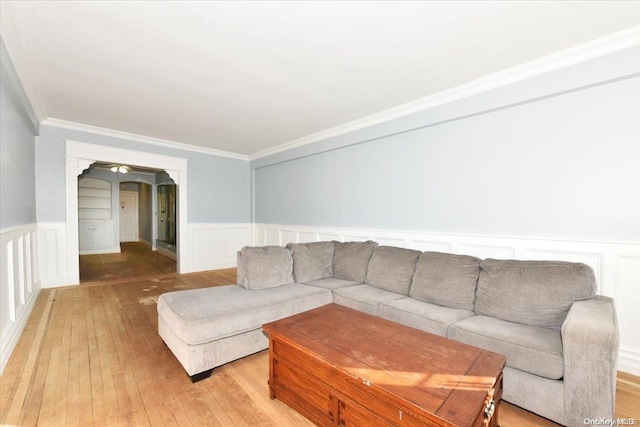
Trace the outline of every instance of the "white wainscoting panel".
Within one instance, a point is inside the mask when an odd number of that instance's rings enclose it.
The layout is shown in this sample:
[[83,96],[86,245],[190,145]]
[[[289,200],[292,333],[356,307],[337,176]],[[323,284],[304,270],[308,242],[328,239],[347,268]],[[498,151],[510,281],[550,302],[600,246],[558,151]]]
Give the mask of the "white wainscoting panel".
[[515,247],[505,247],[482,244],[459,244],[455,252],[458,253],[477,257],[483,259],[491,258],[500,259],[515,259]]
[[[202,271],[223,268],[236,267],[236,252],[243,247],[251,244],[251,224],[247,223],[238,224],[234,223],[193,223],[188,225],[189,238],[187,240],[189,247],[181,249],[189,252],[189,263],[184,273]],[[66,250],[67,246],[66,237],[67,239],[66,223],[38,223],[38,229],[39,283],[42,288],[50,288],[79,283],[78,278],[70,278],[68,274]]]
[[74,280],[68,276],[67,259],[67,232],[66,223],[62,222],[56,223],[48,223],[38,223],[37,246],[38,260],[39,284],[41,288],[51,288],[69,285],[71,283],[78,283],[78,278]]
[[441,252],[450,253],[452,252],[452,244],[447,242],[443,242],[420,240],[412,240],[409,247],[413,249],[419,250],[424,252],[427,251]]
[[[640,323],[640,254],[631,255],[623,254],[619,254],[615,263],[616,267],[615,275],[616,279],[616,307],[620,324],[621,347],[619,368],[635,375],[640,375],[640,334],[638,330]],[[632,365],[634,369],[626,370],[629,365]]]
[[192,272],[235,267],[237,260],[237,253],[242,247],[251,245],[252,238],[251,233],[252,227],[250,223],[193,223],[188,225],[190,236],[189,261],[190,259],[189,271]]
[[598,294],[614,298],[619,322],[621,343],[618,362],[619,370],[640,376],[640,335],[637,331],[640,322],[640,244],[634,243],[602,242],[553,239],[466,235],[433,233],[417,231],[340,228],[263,224],[254,224],[254,245],[285,245],[290,242],[302,242],[331,240],[350,241],[374,240],[380,244],[417,249],[423,251],[435,251],[471,255],[483,258],[545,260],[558,260],[585,263],[594,269],[598,286]]
[[37,229],[36,224],[28,224],[22,226],[14,227],[0,231],[0,274],[0,376],[3,371],[10,356],[16,345],[34,305],[40,290],[38,282]]

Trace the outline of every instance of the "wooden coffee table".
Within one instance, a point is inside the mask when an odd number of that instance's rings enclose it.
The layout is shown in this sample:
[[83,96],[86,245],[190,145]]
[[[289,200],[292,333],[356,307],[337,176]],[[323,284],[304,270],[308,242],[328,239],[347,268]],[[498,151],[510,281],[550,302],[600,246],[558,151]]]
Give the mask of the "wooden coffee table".
[[269,335],[269,377],[270,397],[279,399],[319,426],[495,426],[502,392],[502,372],[505,362],[503,355],[483,350],[335,304],[331,304],[265,325],[264,329]]

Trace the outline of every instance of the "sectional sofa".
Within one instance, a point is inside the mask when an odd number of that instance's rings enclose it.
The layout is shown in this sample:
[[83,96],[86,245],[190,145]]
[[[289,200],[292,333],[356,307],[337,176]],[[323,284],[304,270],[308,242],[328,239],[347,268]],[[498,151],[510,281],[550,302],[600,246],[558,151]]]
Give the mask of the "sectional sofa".
[[285,247],[245,247],[238,254],[237,285],[165,293],[158,299],[159,333],[194,381],[206,377],[214,367],[267,348],[269,342],[261,329],[262,324],[333,302],[439,335],[506,355],[503,399],[561,424],[573,426],[584,425],[584,419],[614,419],[616,367],[619,340],[615,308],[611,298],[595,295],[596,283],[593,270],[585,264],[552,261],[482,260],[471,256],[431,252],[384,246],[369,242],[321,242],[290,244]]

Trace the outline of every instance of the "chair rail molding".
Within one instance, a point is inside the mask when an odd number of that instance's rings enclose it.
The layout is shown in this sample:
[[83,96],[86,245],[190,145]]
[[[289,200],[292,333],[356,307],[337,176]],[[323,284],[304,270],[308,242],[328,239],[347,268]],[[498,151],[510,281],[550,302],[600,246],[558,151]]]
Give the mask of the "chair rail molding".
[[2,373],[10,356],[16,345],[34,305],[40,290],[38,278],[38,229],[35,223],[0,230],[0,362],[0,376]]
[[347,241],[375,240],[381,245],[389,245],[426,251],[435,251],[470,255],[482,258],[507,258],[527,260],[558,260],[585,263],[594,269],[598,286],[597,293],[613,298],[615,302],[621,338],[618,362],[619,370],[640,376],[640,337],[637,333],[637,326],[640,322],[640,313],[637,309],[640,304],[640,243],[626,242],[587,241],[545,238],[490,236],[435,233],[429,231],[340,228],[271,224],[255,223],[253,227],[253,245],[285,245],[290,242],[307,242],[328,240]]

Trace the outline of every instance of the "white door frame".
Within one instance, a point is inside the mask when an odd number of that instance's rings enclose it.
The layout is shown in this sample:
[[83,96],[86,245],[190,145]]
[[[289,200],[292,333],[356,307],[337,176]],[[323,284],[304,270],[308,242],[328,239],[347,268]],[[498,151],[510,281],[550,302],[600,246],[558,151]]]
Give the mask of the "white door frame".
[[78,212],[78,201],[77,178],[93,163],[97,161],[111,163],[119,163],[165,170],[178,186],[177,209],[177,273],[187,273],[189,264],[188,255],[187,207],[187,159],[107,146],[92,144],[70,140],[66,140],[66,202],[67,266],[68,284],[79,284]]

